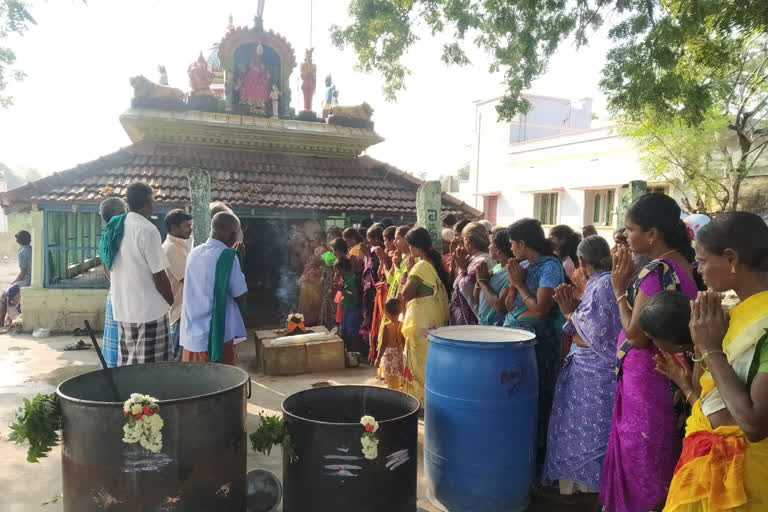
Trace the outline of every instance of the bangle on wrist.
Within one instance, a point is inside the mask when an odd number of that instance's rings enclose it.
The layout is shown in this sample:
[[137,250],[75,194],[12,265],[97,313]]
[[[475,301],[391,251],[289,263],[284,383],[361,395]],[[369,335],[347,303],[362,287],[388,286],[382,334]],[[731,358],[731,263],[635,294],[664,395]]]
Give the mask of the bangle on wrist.
[[623,294],[616,298],[616,303],[619,304],[623,301],[626,300],[627,300],[628,295],[627,293],[623,293]]
[[685,399],[687,403],[690,403],[690,397],[694,392],[693,388],[686,393],[685,394]]
[[704,352],[700,358],[693,358],[693,361],[700,363],[702,367],[705,371],[709,372],[708,364],[707,366],[706,362],[706,358],[712,355],[716,354],[720,354],[725,355],[724,351],[720,350],[710,350]]

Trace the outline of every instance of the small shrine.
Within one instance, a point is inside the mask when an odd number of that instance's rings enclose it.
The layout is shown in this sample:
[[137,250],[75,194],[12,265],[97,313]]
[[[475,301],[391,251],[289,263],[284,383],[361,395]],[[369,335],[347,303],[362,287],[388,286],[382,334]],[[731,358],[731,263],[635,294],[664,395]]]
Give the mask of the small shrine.
[[[206,239],[208,226],[204,215],[208,201],[225,201],[241,219],[246,245],[243,269],[262,318],[245,319],[253,326],[280,322],[291,310],[284,311],[291,299],[291,287],[273,277],[291,275],[295,284],[301,271],[301,252],[295,248],[308,246],[308,241],[322,241],[329,226],[350,226],[366,218],[390,217],[400,224],[415,223],[417,190],[423,182],[406,172],[365,155],[366,149],[385,140],[374,131],[373,110],[367,103],[352,106],[338,105],[338,92],[331,76],[326,77],[321,112],[316,112],[317,69],[312,48],[303,50],[303,62],[297,62],[297,53],[283,35],[264,27],[264,0],[260,0],[253,26],[236,26],[231,18],[223,38],[205,53],[192,52],[187,66],[188,86],[170,83],[162,65],[157,82],[140,75],[129,79],[134,92],[129,108],[119,119],[133,144],[100,158],[0,194],[0,203],[6,212],[30,211],[33,223],[33,265],[31,286],[23,289],[25,326],[70,329],[81,326],[84,319],[101,326],[108,283],[96,252],[103,224],[98,212],[99,203],[109,197],[124,197],[127,185],[141,180],[153,187],[156,206],[156,226],[165,237],[164,215],[174,207],[192,211],[199,230],[195,239]],[[443,193],[441,209],[474,219],[483,214],[448,194]],[[289,84],[295,72],[300,74],[302,99],[294,98]]]

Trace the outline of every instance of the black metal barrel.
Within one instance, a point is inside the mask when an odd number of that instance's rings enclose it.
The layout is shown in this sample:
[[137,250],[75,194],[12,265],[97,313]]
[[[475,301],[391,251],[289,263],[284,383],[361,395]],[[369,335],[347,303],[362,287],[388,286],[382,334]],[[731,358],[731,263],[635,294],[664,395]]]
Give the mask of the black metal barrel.
[[[155,363],[121,367],[88,373],[65,381],[57,389],[63,416],[62,445],[63,500],[65,512],[91,512],[108,510],[112,512],[245,512],[246,503],[246,388],[250,383],[247,373],[235,367],[208,363]],[[164,422],[162,451],[153,453],[136,444],[127,444],[122,441],[124,420],[123,403],[133,393],[147,394],[159,399],[159,413]]]
[[[366,386],[334,386],[303,391],[289,396],[282,404],[285,422],[299,460],[292,463],[284,452],[283,464],[284,512],[338,512],[343,511],[370,512],[414,512],[416,508],[417,486],[418,417],[419,401],[412,396],[389,389]],[[364,458],[361,439],[365,431],[359,420],[366,415],[372,416],[379,422],[379,430],[374,434],[379,441],[377,458],[371,460]]]

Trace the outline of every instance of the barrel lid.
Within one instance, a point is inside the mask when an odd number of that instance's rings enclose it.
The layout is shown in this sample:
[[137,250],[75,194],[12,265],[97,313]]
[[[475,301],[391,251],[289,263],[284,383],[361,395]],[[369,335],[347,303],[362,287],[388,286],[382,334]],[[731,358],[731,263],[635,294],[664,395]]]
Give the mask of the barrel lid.
[[536,344],[536,335],[526,330],[492,326],[466,325],[464,326],[453,326],[437,328],[428,333],[428,338],[431,343],[437,343],[468,346],[470,345],[475,348],[506,348],[510,346],[529,347]]
[[277,510],[282,498],[282,486],[280,480],[274,474],[269,471],[261,469],[257,469],[247,473],[246,481],[247,483],[247,512],[273,512]]

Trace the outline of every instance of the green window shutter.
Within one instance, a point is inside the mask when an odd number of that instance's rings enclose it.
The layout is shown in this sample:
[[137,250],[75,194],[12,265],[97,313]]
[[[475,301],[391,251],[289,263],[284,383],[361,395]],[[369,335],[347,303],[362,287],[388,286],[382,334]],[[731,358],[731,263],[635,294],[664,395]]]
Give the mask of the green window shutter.
[[601,197],[600,193],[596,193],[594,198],[593,211],[593,223],[598,224],[600,223],[601,211]]

